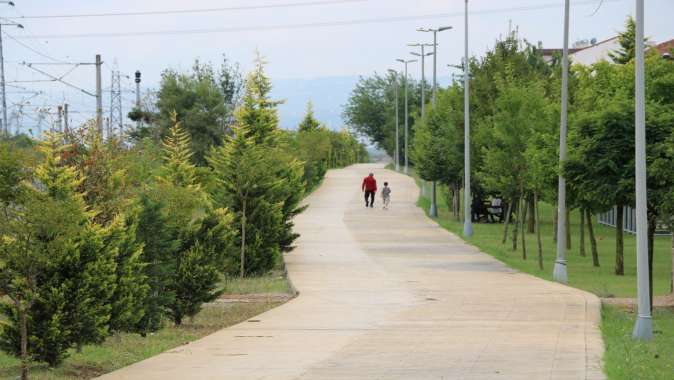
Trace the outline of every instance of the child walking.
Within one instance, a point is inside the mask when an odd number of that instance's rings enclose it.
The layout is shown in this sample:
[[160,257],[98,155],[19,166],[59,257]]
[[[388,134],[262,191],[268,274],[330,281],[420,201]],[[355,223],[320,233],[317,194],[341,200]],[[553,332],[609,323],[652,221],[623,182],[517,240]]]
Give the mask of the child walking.
[[388,210],[388,208],[390,201],[391,188],[388,186],[388,182],[384,182],[384,186],[381,193],[382,194],[383,202],[383,208],[384,210]]

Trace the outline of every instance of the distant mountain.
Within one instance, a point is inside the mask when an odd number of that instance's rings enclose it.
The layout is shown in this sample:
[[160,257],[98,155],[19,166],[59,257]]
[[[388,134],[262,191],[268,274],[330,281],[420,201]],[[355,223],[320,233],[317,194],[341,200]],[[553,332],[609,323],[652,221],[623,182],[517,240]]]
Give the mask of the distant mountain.
[[332,129],[336,130],[341,129],[344,125],[341,117],[342,109],[359,78],[355,76],[345,76],[341,77],[325,77],[309,79],[272,79],[273,88],[271,94],[272,98],[278,100],[285,100],[285,103],[279,106],[280,128],[289,129],[295,129],[305,115],[307,102],[312,101],[316,118]]

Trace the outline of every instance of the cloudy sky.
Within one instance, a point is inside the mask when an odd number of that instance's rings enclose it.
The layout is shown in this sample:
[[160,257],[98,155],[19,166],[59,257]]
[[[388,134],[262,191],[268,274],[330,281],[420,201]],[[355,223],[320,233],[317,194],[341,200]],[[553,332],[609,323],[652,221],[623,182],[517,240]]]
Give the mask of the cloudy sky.
[[[137,69],[143,71],[143,87],[156,87],[164,68],[188,69],[195,59],[218,62],[224,52],[232,60],[240,62],[244,70],[250,68],[255,49],[259,50],[269,62],[268,71],[273,80],[281,81],[283,92],[274,94],[293,104],[305,103],[306,99],[296,99],[292,83],[328,77],[352,77],[397,67],[396,58],[409,57],[408,43],[431,42],[432,35],[415,31],[419,27],[455,26],[454,30],[439,34],[438,68],[442,76],[449,76],[448,63],[458,63],[463,52],[463,0],[189,0],[59,0],[15,0],[16,7],[0,3],[0,15],[6,18],[3,23],[20,22],[26,29],[3,25],[4,52],[6,64],[10,109],[16,111],[14,104],[32,96],[31,90],[43,92],[29,101],[31,105],[51,106],[66,101],[72,104],[73,114],[87,117],[93,110],[93,98],[61,83],[23,82],[48,78],[24,66],[21,62],[92,62],[95,54],[100,53],[106,63],[103,73],[103,87],[109,87],[111,69],[116,61],[121,72],[131,74]],[[541,41],[545,47],[561,47],[563,0],[470,0],[470,52],[479,55],[490,47],[499,36],[507,33],[510,24],[519,30],[519,36],[533,42]],[[580,0],[572,1],[571,41],[595,38],[600,40],[614,36],[623,27],[626,17],[634,12],[634,0],[603,0]],[[674,37],[674,25],[670,18],[674,11],[674,0],[646,0],[646,34],[657,43]],[[63,79],[90,92],[95,88],[93,66],[80,66]],[[44,65],[35,67],[60,77],[73,67],[64,65]],[[35,119],[26,105],[22,111],[22,123]],[[157,11],[191,11],[210,9],[202,12],[148,14]],[[134,97],[131,92],[124,92],[125,108]],[[133,89],[131,81],[123,79],[124,90]],[[417,66],[411,69],[411,74],[418,77],[421,69]],[[140,15],[111,16],[120,13],[144,13]],[[109,107],[109,99],[105,98],[104,108]]]

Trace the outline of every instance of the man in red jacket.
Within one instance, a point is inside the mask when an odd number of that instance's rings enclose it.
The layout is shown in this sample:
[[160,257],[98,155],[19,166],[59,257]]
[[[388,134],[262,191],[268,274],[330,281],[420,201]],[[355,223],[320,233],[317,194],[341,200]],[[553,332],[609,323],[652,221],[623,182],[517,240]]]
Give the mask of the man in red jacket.
[[372,209],[374,203],[375,195],[377,188],[376,181],[372,172],[368,176],[363,179],[362,186],[362,192],[364,190],[366,207],[371,207]]

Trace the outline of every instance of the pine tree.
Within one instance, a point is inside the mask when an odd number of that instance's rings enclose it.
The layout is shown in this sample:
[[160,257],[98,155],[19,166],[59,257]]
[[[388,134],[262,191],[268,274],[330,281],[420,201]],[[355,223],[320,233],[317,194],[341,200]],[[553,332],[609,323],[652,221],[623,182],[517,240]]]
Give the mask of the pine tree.
[[[168,287],[170,297],[165,298],[170,302],[164,306],[170,309],[169,313],[176,325],[181,325],[184,316],[193,316],[199,311],[203,303],[211,301],[221,293],[215,289],[219,278],[218,271],[223,263],[217,261],[218,255],[213,254],[213,245],[228,245],[230,236],[224,233],[219,236],[223,241],[211,240],[207,242],[199,240],[198,236],[209,235],[228,229],[230,220],[226,217],[227,211],[213,209],[211,200],[196,180],[196,166],[189,161],[192,154],[190,149],[191,143],[189,136],[181,127],[174,113],[174,124],[164,142],[164,161],[157,189],[158,194],[166,203],[167,226],[173,233],[172,240],[177,242]],[[215,215],[217,222],[209,226],[208,221],[212,220]]]
[[278,117],[276,106],[282,102],[271,100],[269,96],[272,88],[270,80],[264,72],[264,67],[266,63],[258,53],[255,63],[255,69],[247,76],[246,80],[245,91],[242,104],[236,112],[235,115],[237,123],[245,128],[250,137],[253,137],[255,143],[257,144],[273,142],[278,129]]
[[139,211],[136,232],[137,243],[144,245],[141,260],[143,264],[143,274],[147,277],[149,289],[143,303],[144,307],[144,314],[138,322],[136,329],[143,335],[161,329],[163,316],[168,315],[169,306],[175,297],[171,290],[174,272],[176,265],[176,257],[179,243],[177,233],[169,223],[168,218],[165,214],[165,205],[160,199],[156,199],[145,193],[141,193],[138,202]]
[[627,20],[625,26],[626,30],[618,34],[618,41],[620,46],[619,50],[609,53],[609,57],[617,64],[626,64],[634,59],[636,52],[635,46],[636,30],[636,24],[634,18],[630,16]]
[[230,257],[230,263],[227,269],[230,273],[238,272],[241,277],[250,274],[263,273],[271,269],[280,251],[279,241],[282,234],[282,203],[274,201],[279,182],[272,168],[272,161],[267,147],[256,145],[254,137],[249,133],[246,127],[241,126],[234,129],[234,136],[230,137],[224,146],[213,150],[208,160],[220,185],[220,190],[215,196],[216,202],[234,213],[234,224],[239,232],[238,238],[239,254]]
[[313,105],[310,100],[307,104],[306,114],[304,118],[301,122],[298,127],[298,131],[301,133],[313,132],[319,129],[320,125],[319,121],[315,119],[314,114]]
[[61,164],[61,138],[53,134],[39,147],[45,159],[35,170],[30,184],[24,184],[24,189],[10,213],[3,213],[3,235],[0,241],[0,286],[13,302],[2,307],[10,322],[2,327],[0,346],[7,351],[21,357],[23,365],[22,378],[27,376],[26,362],[29,358],[56,366],[67,356],[67,350],[74,345],[100,342],[107,334],[107,326],[110,316],[109,300],[115,289],[115,260],[117,251],[103,245],[104,230],[93,222],[94,213],[87,210],[82,193],[78,190],[82,181],[74,168]]
[[147,283],[148,277],[143,273],[144,265],[141,260],[143,252],[143,245],[137,240],[138,212],[135,208],[127,216],[118,215],[107,229],[105,244],[116,247],[118,253],[116,260],[115,290],[111,298],[111,314],[109,324],[109,331],[113,333],[138,331],[138,326],[145,314],[144,305],[148,295],[149,287]]

